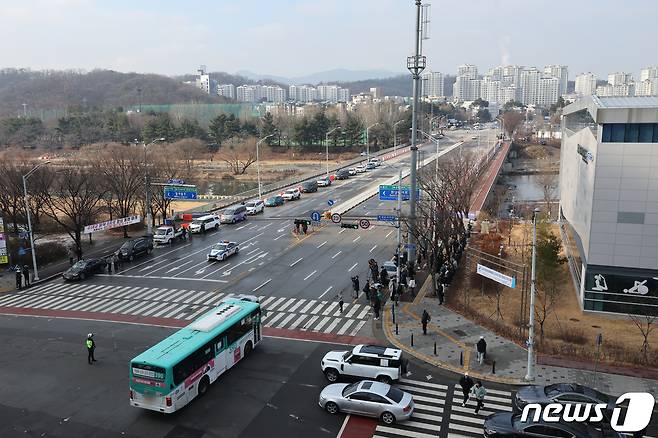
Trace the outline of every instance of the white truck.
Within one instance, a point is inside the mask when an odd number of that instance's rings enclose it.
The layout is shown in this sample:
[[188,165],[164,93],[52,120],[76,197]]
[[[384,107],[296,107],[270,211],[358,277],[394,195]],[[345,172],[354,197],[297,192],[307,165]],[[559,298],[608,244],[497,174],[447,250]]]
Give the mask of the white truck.
[[165,225],[157,228],[154,233],[153,240],[155,244],[170,244],[177,239],[181,238],[183,234],[183,228],[181,227],[176,228],[170,225]]

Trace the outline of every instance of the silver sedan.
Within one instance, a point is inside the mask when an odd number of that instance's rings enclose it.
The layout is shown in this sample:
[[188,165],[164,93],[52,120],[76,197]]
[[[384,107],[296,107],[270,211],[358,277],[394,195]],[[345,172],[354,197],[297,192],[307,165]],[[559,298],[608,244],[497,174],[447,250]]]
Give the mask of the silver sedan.
[[397,421],[410,419],[414,409],[414,402],[410,394],[384,383],[372,381],[362,381],[350,384],[331,384],[323,389],[319,398],[319,405],[328,412],[332,414],[342,412],[380,418],[386,424],[392,424]]

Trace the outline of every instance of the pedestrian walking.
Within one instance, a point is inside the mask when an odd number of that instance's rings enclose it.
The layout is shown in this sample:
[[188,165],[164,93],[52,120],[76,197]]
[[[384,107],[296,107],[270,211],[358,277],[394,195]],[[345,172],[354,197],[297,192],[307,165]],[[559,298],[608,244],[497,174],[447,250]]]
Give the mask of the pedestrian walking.
[[404,288],[402,282],[399,282],[401,283],[397,285],[396,301],[396,305],[397,305],[399,300],[403,294],[404,292]]
[[23,282],[24,282],[25,287],[29,287],[30,285],[30,274],[29,270],[28,265],[24,265],[23,268],[22,272],[24,280]]
[[301,226],[302,226],[302,230],[303,234],[307,235],[308,227],[306,222],[303,222]]
[[20,268],[16,268],[15,272],[16,288],[19,290],[23,289],[22,288],[22,274]]
[[93,338],[94,334],[90,332],[87,336],[87,339],[85,344],[88,351],[88,362],[91,366],[92,363],[97,361],[94,356],[94,352],[96,347],[95,341]]
[[421,322],[423,331],[423,335],[426,335],[427,333],[427,325],[431,320],[431,318],[427,310],[423,310],[423,313],[421,318]]
[[407,283],[407,271],[405,266],[403,266],[400,270],[400,284],[402,285],[406,285]]
[[388,273],[385,268],[385,267],[382,266],[380,273],[380,281],[384,287],[388,287],[389,282]]
[[479,364],[482,365],[484,361],[486,353],[486,348],[487,344],[484,338],[484,336],[480,336],[480,338],[476,345],[477,353],[477,359]]
[[408,276],[414,278],[415,278],[415,268],[412,263],[409,263],[408,265],[407,272]]
[[381,304],[381,300],[376,296],[375,295],[374,304],[374,312],[375,316],[374,319],[377,320],[378,320],[380,316]]
[[475,385],[471,391],[476,400],[475,414],[477,415],[479,411],[484,405],[484,399],[486,395],[487,391],[482,385],[481,381],[477,381]]
[[184,227],[182,227],[182,232],[181,236],[182,240],[187,240],[187,229]]
[[395,300],[396,288],[395,279],[391,279],[389,282],[388,288],[389,290],[389,294],[392,300]]
[[470,378],[468,373],[466,373],[460,378],[459,383],[462,389],[463,397],[463,401],[462,406],[465,406],[469,399],[470,393],[474,385],[474,381]]
[[364,285],[363,292],[365,293],[366,299],[369,303],[370,301],[370,281],[368,280],[367,279]]
[[416,283],[415,278],[411,277],[409,277],[408,282],[408,289],[410,292],[412,297],[415,297],[415,291]]
[[354,298],[358,298],[358,297],[360,290],[360,284],[358,275],[354,275],[356,276],[351,277],[352,284],[354,292]]
[[74,262],[74,253],[73,246],[68,246],[67,250],[67,254],[69,258],[69,262],[70,266],[72,266]]
[[446,288],[446,284],[445,283],[441,283],[438,289],[438,294],[439,304],[442,305],[444,301],[445,297]]
[[344,302],[343,293],[341,290],[337,295],[339,307],[339,310],[342,315],[343,312],[343,308]]

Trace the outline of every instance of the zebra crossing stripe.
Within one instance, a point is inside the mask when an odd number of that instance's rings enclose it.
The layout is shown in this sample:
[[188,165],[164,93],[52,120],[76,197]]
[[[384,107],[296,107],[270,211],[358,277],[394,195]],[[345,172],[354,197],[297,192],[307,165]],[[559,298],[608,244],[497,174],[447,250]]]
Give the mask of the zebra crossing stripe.
[[209,310],[209,308],[207,307],[203,307],[203,306],[201,307],[193,313],[185,318],[186,319],[190,320],[195,318],[196,316]]
[[59,310],[64,307],[68,306],[70,304],[74,304],[82,300],[84,298],[75,296],[73,297],[68,297],[61,300],[53,305],[44,306],[40,306],[43,308],[47,308]]
[[60,300],[63,298],[60,296],[54,296],[48,295],[46,296],[40,296],[40,299],[35,300],[31,300],[27,302],[22,303],[20,307],[29,307],[38,308],[42,305],[43,305],[55,302]]
[[300,299],[294,306],[289,309],[289,312],[294,312],[306,302],[306,299]]
[[[426,394],[434,395],[438,397],[446,397],[446,391],[437,391],[425,389],[422,391]],[[418,390],[419,388],[404,384],[400,384],[402,385],[398,385],[398,388],[411,391]]]
[[349,309],[346,315],[344,315],[348,318],[352,318],[353,314],[358,310],[360,306],[352,304],[353,305],[348,305],[348,309]]
[[109,295],[113,297],[113,298],[122,299],[128,298],[129,294],[130,295],[132,296],[129,298],[135,299],[135,297],[140,296],[146,293],[152,289],[149,287],[142,287],[140,288],[136,288],[135,290],[131,290],[117,291],[115,294]]
[[402,378],[399,382],[420,386],[430,387],[447,390],[448,386],[446,385],[433,383],[422,381],[411,380],[411,379]]
[[311,312],[311,314],[317,314],[323,308],[326,303],[326,301],[321,301]]
[[[488,394],[485,398],[485,405],[490,408],[494,408],[500,410],[508,411],[512,411],[512,407],[510,406],[497,404],[490,401],[492,399],[494,399],[494,397],[489,397]],[[453,403],[457,403],[458,401],[461,405],[461,403],[463,399],[459,397],[453,397]],[[471,398],[467,403],[467,405],[475,405],[475,403]],[[508,401],[509,403],[509,400],[505,400]]]
[[342,335],[348,330],[349,326],[356,320],[350,319],[348,319],[346,323],[342,325],[342,327],[338,330],[337,334],[340,335]]
[[277,325],[276,328],[282,328],[296,316],[298,316],[297,315],[293,313],[289,313],[287,317],[282,320],[282,322]]
[[185,303],[188,298],[196,294],[196,291],[192,290],[188,290],[190,291],[185,291],[185,293],[176,298],[179,302],[181,302]]
[[450,423],[450,428],[455,429],[462,432],[467,432],[480,435],[482,434],[482,428],[477,428],[460,424],[458,423]]
[[106,286],[101,285],[97,285],[95,286],[91,286],[93,287],[87,289],[79,295],[83,295],[88,296],[94,294],[98,289],[102,289],[108,287]]
[[124,300],[126,301],[122,301],[120,305],[115,307],[111,307],[105,311],[112,311],[112,313],[127,313],[132,310],[135,306],[139,305],[142,302],[131,300]]
[[369,308],[368,306],[364,306],[363,310],[361,312],[358,316],[357,318],[360,319],[365,319],[365,317],[368,313],[370,309]]
[[161,300],[163,293],[167,291],[167,289],[165,288],[162,288],[158,289],[153,289],[148,293],[145,294],[141,297],[138,299],[145,300],[156,300],[161,301]]
[[219,293],[218,295],[212,298],[212,299],[205,303],[203,304],[213,307],[217,306],[221,300],[225,298],[224,295],[226,294],[222,293]]
[[304,308],[300,310],[300,312],[306,314],[311,307],[314,306],[317,301],[315,300],[310,300],[304,307]]
[[284,313],[278,313],[278,314],[271,318],[268,318],[266,323],[265,324],[266,327],[269,327],[284,316],[286,314]]
[[126,313],[139,314],[139,312],[154,305],[158,303],[159,302],[151,301],[140,301],[138,305],[132,308],[124,310],[122,313]]
[[[484,418],[473,418],[455,414],[451,414],[451,420],[456,420],[468,422],[473,423],[484,424]],[[482,412],[484,411],[479,411]]]
[[302,328],[303,332],[304,331],[308,330],[309,326],[315,322],[319,317],[320,316],[312,316],[305,324]]
[[167,303],[168,305],[156,313],[151,316],[156,317],[164,317],[164,314],[171,312],[171,310],[178,307],[179,305],[175,303]]
[[71,303],[68,305],[60,308],[60,310],[68,310],[72,308],[78,308],[83,305],[87,303],[96,299],[97,298],[81,297],[81,299],[75,303]]
[[332,318],[327,316],[322,319],[319,324],[314,327],[312,331],[319,332],[326,323],[330,321]]
[[107,305],[116,303],[117,301],[116,300],[112,300],[105,298],[101,298],[96,304],[88,309],[88,311],[93,312],[95,312],[100,308],[106,307]]
[[431,420],[437,420],[435,419],[441,420],[441,416],[439,415],[425,414],[417,411],[426,411],[433,412],[441,414],[444,412],[444,408],[440,406],[434,406],[419,404],[415,403],[413,417],[416,418]]
[[358,332],[366,323],[366,321],[365,320],[361,320],[357,325],[350,333],[350,336],[355,336]]
[[287,327],[292,330],[297,328],[301,323],[304,319],[306,319],[309,315],[302,314],[290,327]]
[[333,302],[327,309],[326,308],[322,314],[323,315],[328,315],[332,312],[334,308],[338,307],[338,303],[337,302]]
[[168,301],[172,301],[173,302],[177,301],[179,297],[187,293],[189,291],[185,290],[182,290],[174,289],[175,292],[168,296],[167,299]]
[[165,302],[162,302],[162,303],[158,305],[146,312],[141,315],[145,316],[149,316],[165,307],[167,307],[169,303]]
[[277,300],[267,308],[268,311],[272,311],[280,304],[286,300],[285,296]]
[[263,301],[261,301],[261,307],[262,307],[266,306],[269,302],[277,298],[273,296],[272,296],[270,297],[269,297]]
[[197,297],[198,297],[205,294],[207,292],[203,291],[199,292],[194,291],[192,292],[196,292],[196,293],[192,295],[183,302],[187,303],[191,303],[196,301]]

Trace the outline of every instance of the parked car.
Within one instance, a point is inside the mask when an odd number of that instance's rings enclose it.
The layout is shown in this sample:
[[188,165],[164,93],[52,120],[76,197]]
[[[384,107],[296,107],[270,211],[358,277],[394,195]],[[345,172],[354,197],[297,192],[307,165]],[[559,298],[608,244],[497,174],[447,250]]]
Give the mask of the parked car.
[[317,180],[318,187],[325,187],[330,186],[332,182],[330,178],[328,177],[322,177]]
[[319,397],[319,405],[329,413],[334,414],[342,412],[380,418],[383,423],[390,425],[398,421],[407,420],[412,416],[414,409],[413,397],[408,393],[384,383],[372,381],[360,381],[350,384],[330,384],[322,390]]
[[401,350],[381,346],[360,344],[356,346],[350,351],[331,351],[325,354],[321,362],[321,367],[328,381],[335,382],[343,375],[375,379],[384,383],[390,383],[399,379],[402,374],[403,362],[401,355]]
[[307,181],[303,183],[302,183],[300,187],[300,191],[303,193],[317,192],[318,188],[318,184],[317,181]]
[[353,176],[357,174],[356,168],[352,167],[348,169],[348,172],[350,176]]
[[347,169],[341,169],[337,171],[335,175],[335,179],[340,179],[338,180],[347,179],[351,176],[350,175],[349,170]]
[[246,202],[245,206],[247,210],[247,214],[250,215],[254,215],[256,214],[264,211],[264,201],[259,199],[255,200],[254,200]]
[[287,201],[300,199],[301,195],[300,189],[296,188],[291,188],[286,190],[282,193],[280,195]]
[[171,225],[166,225],[158,227],[155,231],[153,238],[154,244],[170,244],[177,239],[181,238],[183,233],[183,228],[181,227],[176,228]]
[[86,260],[80,260],[73,265],[62,274],[63,278],[68,281],[83,280],[87,277],[89,277],[96,273],[101,273],[106,270],[107,264],[105,260],[100,258],[93,258]]
[[366,164],[359,164],[361,165],[357,165],[355,169],[357,173],[362,173],[366,172],[367,169]]
[[282,205],[285,203],[283,196],[277,195],[267,198],[264,203],[266,207],[274,207]]
[[380,159],[375,157],[370,159],[370,162],[375,164],[375,166],[379,167],[384,162]]
[[199,233],[207,231],[211,229],[217,230],[220,226],[220,222],[219,218],[215,215],[205,215],[197,218],[193,220],[189,227],[189,231],[192,233]]
[[546,405],[552,403],[561,403],[561,404],[578,402],[583,403],[589,403],[606,404],[610,410],[614,408],[616,399],[606,394],[585,386],[573,383],[559,383],[546,386],[537,385],[525,386],[518,389],[513,399],[513,407],[516,412],[520,412],[527,403],[537,403],[542,405]]
[[121,260],[127,260],[132,261],[137,255],[148,254],[153,250],[153,239],[149,236],[143,236],[124,242],[122,245],[116,252],[117,257]]
[[503,412],[490,415],[485,419],[483,427],[484,431],[484,437],[489,438],[500,438],[504,437],[509,438],[539,437],[590,438],[621,438],[628,435],[623,435],[616,432],[597,423],[575,422],[565,422],[563,419],[558,422],[547,422],[541,418],[536,422],[529,418],[526,422],[521,422],[521,415],[507,412]]
[[361,156],[367,156],[367,152],[363,151],[365,152],[361,152],[360,155]]
[[223,261],[232,255],[239,253],[239,246],[236,242],[222,241],[211,247],[210,251],[207,255],[207,261]]
[[221,223],[235,223],[246,220],[247,216],[247,210],[245,205],[235,205],[237,206],[228,207],[223,211],[220,219]]
[[390,261],[385,261],[382,265],[385,269],[386,270],[389,277],[390,278],[395,278],[397,274],[397,268],[396,264],[392,261],[388,260]]
[[368,162],[366,165],[366,170],[372,170],[376,168],[377,166],[376,164],[372,162]]

